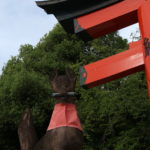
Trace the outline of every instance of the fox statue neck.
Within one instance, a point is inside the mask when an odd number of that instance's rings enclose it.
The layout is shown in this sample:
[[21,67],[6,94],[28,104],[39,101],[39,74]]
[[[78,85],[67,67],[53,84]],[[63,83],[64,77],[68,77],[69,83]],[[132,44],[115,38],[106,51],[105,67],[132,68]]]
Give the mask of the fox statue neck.
[[71,103],[61,103],[63,102],[59,103],[55,104],[55,105],[52,116],[50,122],[50,123],[47,130],[50,130],[55,129],[61,127],[71,127],[76,128],[82,131],[82,129],[80,121],[77,113],[76,106],[75,104]]

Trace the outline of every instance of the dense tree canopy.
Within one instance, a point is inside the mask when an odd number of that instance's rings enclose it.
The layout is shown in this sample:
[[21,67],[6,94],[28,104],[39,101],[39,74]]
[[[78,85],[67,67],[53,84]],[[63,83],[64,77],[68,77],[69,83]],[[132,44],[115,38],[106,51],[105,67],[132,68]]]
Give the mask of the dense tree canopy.
[[[66,67],[70,67],[75,71],[78,78],[79,78],[79,68],[80,66],[109,56],[127,49],[127,41],[122,39],[117,32],[110,34],[96,40],[86,43],[83,42],[74,35],[70,35],[65,32],[60,25],[56,25],[54,29],[44,36],[34,48],[32,45],[24,45],[20,47],[19,55],[11,58],[3,69],[3,73],[0,77],[0,111],[1,109],[0,118],[0,150],[19,150],[19,143],[17,133],[17,127],[22,113],[27,107],[32,109],[35,125],[40,138],[45,133],[54,105],[54,101],[51,97],[52,89],[51,91],[50,80],[55,69],[63,70]],[[94,88],[87,90],[81,88],[77,79],[76,90],[81,96],[77,103],[78,111],[84,130],[85,143],[84,150],[150,150],[150,104],[147,98],[147,89],[144,72],[141,72]]]

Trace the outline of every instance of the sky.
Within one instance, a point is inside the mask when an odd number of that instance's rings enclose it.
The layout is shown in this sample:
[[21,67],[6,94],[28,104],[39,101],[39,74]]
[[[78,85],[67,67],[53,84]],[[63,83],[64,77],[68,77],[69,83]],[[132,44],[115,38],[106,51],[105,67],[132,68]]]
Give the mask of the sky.
[[[17,56],[19,53],[19,47],[24,44],[29,44],[36,45],[41,38],[52,29],[57,22],[56,18],[52,15],[47,15],[43,10],[36,6],[35,1],[36,0],[2,0],[0,3],[0,75],[3,66],[6,65],[7,61],[13,56]],[[136,24],[119,31],[119,33],[122,37],[127,39],[131,42],[130,34],[138,29],[138,24]]]

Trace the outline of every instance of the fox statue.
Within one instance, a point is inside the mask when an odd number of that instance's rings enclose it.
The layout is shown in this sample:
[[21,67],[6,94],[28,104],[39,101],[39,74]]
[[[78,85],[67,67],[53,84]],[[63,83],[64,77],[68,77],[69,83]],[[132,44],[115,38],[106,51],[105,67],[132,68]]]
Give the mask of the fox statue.
[[76,107],[75,103],[76,97],[73,95],[69,95],[66,93],[74,93],[75,85],[75,80],[74,74],[71,70],[67,69],[66,70],[64,75],[58,75],[57,71],[56,74],[54,78],[51,83],[54,91],[57,96],[56,97],[56,102],[50,122],[45,135],[39,140],[37,140],[37,136],[34,129],[33,124],[31,113],[31,111],[27,110],[23,115],[22,119],[19,125],[18,132],[20,142],[21,150],[80,150],[82,149],[83,141],[83,130],[81,126]]

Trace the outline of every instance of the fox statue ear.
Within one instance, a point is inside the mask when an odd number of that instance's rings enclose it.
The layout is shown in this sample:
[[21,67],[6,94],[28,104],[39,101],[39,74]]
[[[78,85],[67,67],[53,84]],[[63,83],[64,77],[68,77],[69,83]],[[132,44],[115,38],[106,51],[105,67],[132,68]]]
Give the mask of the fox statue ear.
[[30,109],[29,108],[25,110],[21,118],[18,128],[18,133],[19,139],[21,150],[29,150],[33,149],[36,144],[38,140],[37,134],[33,123],[32,113]]
[[67,77],[70,79],[68,80],[76,81],[76,77],[74,71],[72,69],[68,68],[65,70]]
[[51,84],[57,79],[58,75],[58,70],[54,70],[52,73],[50,78]]

